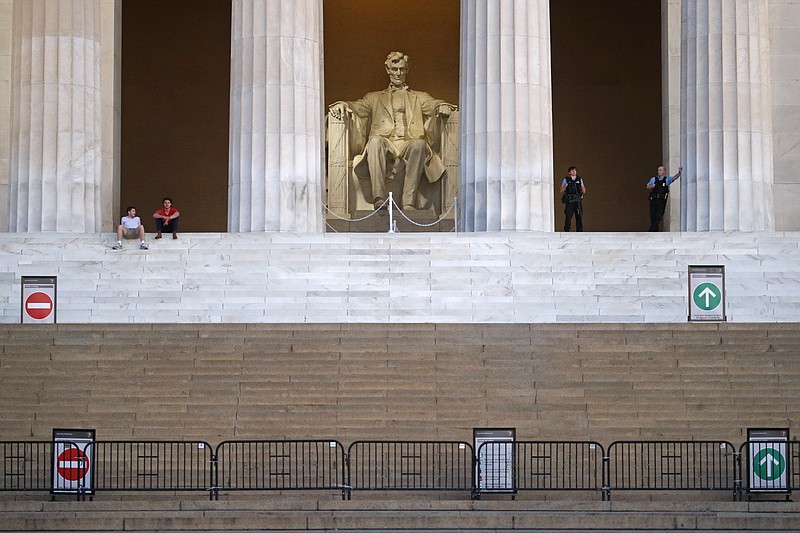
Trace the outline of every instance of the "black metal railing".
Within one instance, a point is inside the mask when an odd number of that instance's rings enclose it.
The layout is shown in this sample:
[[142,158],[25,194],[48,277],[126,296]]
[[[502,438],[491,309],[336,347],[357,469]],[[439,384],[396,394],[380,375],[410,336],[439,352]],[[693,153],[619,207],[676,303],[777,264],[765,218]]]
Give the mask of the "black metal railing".
[[209,491],[209,495],[213,496],[213,448],[206,441],[101,441],[97,440],[86,445],[85,452],[91,459],[92,466],[86,488],[89,492],[104,491]]
[[479,497],[481,492],[552,491],[602,491],[604,486],[604,448],[599,443],[591,441],[566,442],[562,441],[515,441],[513,442],[484,442],[478,449],[477,453],[475,497]]
[[436,491],[470,491],[473,486],[473,448],[469,443],[456,441],[355,441],[348,447],[348,484],[351,490],[372,490],[395,491],[415,490]]
[[747,441],[737,449],[728,441],[615,441],[605,449],[598,442],[539,441],[485,442],[475,451],[470,443],[458,441],[355,441],[346,450],[338,440],[226,440],[214,448],[205,441],[96,441],[84,444],[61,441],[0,441],[0,491],[50,491],[54,493],[77,493],[79,498],[102,491],[208,491],[211,498],[218,498],[219,491],[326,490],[341,492],[342,499],[351,497],[351,491],[469,491],[474,498],[483,493],[529,491],[601,491],[603,499],[609,499],[613,490],[730,490],[734,498],[759,493],[789,493],[800,484],[800,441]]
[[245,490],[340,490],[344,500],[347,492],[345,472],[346,463],[343,444],[335,440],[238,440],[221,442],[216,448],[216,465],[217,469],[216,490],[238,491]]
[[795,488],[800,487],[800,441],[789,441],[790,459],[790,488]]
[[54,443],[51,439],[46,441],[0,441],[0,454],[2,454],[2,463],[0,463],[0,474],[2,478],[0,490],[7,491],[50,491],[53,486],[53,453]]
[[726,441],[615,441],[608,447],[608,457],[606,492],[608,499],[612,490],[730,490],[735,498],[737,473],[737,456],[734,446]]

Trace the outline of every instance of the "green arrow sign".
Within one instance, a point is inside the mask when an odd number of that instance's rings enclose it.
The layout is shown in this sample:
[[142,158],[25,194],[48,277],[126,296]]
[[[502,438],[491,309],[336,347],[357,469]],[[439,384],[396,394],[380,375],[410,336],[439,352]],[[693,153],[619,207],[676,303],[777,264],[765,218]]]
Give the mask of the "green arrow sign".
[[712,283],[702,283],[696,287],[693,293],[693,300],[696,306],[703,310],[708,311],[714,309],[720,305],[722,297],[722,292],[719,287]]
[[781,477],[786,469],[786,462],[784,456],[777,450],[773,448],[764,448],[755,455],[753,459],[753,472],[757,477],[766,481],[773,481]]

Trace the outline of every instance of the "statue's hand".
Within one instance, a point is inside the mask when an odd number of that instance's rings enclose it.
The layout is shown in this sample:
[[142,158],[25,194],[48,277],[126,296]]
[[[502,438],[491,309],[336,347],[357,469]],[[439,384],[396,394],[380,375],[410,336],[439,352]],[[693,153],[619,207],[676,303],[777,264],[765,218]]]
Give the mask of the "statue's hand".
[[343,119],[343,118],[349,109],[346,103],[340,101],[332,104],[329,107],[330,114],[336,119],[339,120]]
[[437,107],[436,111],[437,115],[442,115],[440,116],[448,117],[455,108],[452,105],[444,103],[445,104],[439,104]]

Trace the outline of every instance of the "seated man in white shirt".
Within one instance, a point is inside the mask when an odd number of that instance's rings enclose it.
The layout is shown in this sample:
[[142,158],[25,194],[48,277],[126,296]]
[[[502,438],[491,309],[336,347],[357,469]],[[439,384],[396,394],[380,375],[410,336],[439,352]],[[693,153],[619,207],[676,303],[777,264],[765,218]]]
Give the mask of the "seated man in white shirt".
[[145,230],[140,220],[140,217],[136,216],[136,208],[131,206],[126,209],[128,215],[121,218],[121,222],[117,231],[118,240],[113,249],[118,250],[122,250],[122,239],[133,239],[140,238],[140,249],[147,250],[148,246],[145,241]]

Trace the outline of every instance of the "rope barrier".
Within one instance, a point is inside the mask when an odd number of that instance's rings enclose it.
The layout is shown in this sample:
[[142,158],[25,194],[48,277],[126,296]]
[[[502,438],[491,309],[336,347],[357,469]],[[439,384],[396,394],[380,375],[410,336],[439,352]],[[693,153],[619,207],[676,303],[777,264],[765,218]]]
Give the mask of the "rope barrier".
[[323,204],[327,212],[334,216],[336,218],[343,221],[352,222],[360,222],[366,220],[371,217],[376,215],[386,204],[388,202],[388,198],[387,200],[372,212],[363,217],[354,219],[343,217],[332,211],[327,205]]
[[442,222],[447,215],[454,210],[455,202],[449,207],[447,211],[442,214],[438,219],[433,222],[429,223],[423,223],[417,222],[408,217],[402,209],[393,201],[395,206],[403,217],[411,224],[420,227],[429,227],[433,226]]
[[[453,199],[453,202],[444,213],[443,213],[434,221],[430,223],[423,223],[415,221],[405,214],[405,213],[394,200],[390,191],[389,197],[378,207],[375,210],[363,217],[353,219],[349,218],[343,217],[333,211],[325,203],[323,205],[327,213],[340,220],[352,223],[365,221],[371,217],[376,215],[391,202],[392,206],[401,214],[403,218],[411,224],[418,227],[431,227],[444,221],[446,216],[453,212],[454,214],[454,227],[452,231],[458,233],[455,215],[457,208],[457,197]],[[389,227],[389,233],[393,233],[397,232],[396,222],[390,216]],[[326,219],[326,226],[336,233],[339,233],[329,224]]]

